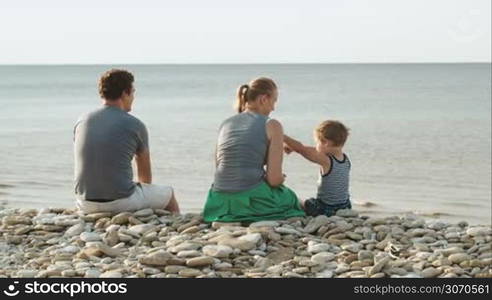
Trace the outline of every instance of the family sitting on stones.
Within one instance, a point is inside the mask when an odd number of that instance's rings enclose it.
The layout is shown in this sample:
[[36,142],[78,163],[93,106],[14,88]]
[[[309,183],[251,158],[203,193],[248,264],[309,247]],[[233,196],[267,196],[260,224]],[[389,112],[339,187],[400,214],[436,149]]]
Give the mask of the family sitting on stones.
[[[216,171],[203,211],[203,217],[205,222],[252,222],[264,220],[277,220],[308,215],[333,215],[338,209],[351,208],[348,190],[349,182],[350,161],[342,150],[349,131],[342,123],[335,121],[325,121],[315,131],[317,147],[308,147],[284,134],[282,124],[269,116],[276,106],[279,94],[276,83],[272,79],[261,77],[240,86],[237,92],[237,114],[227,119],[220,125],[215,158]],[[104,73],[99,81],[99,93],[104,102],[102,107],[80,117],[74,128],[75,186],[77,206],[83,213],[137,211],[145,208],[165,209],[173,213],[180,213],[179,206],[172,187],[152,184],[151,160],[147,129],[143,122],[130,114],[135,94],[134,76],[126,70],[113,69]],[[294,192],[283,184],[285,179],[282,169],[284,148],[287,153],[294,151],[322,167],[317,197],[305,201],[303,206]],[[133,182],[132,159],[136,161],[138,182]]]

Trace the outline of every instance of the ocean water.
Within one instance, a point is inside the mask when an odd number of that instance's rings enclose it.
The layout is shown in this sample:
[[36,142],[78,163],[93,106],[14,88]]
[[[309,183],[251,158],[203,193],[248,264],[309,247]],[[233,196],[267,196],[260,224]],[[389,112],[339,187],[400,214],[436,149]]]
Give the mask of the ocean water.
[[[472,224],[491,224],[491,64],[312,64],[308,65],[175,65],[89,66],[0,66],[0,204],[12,207],[74,207],[72,180],[73,176],[72,133],[74,124],[79,115],[102,105],[97,93],[97,82],[101,73],[111,67],[124,67],[135,73],[137,94],[132,113],[142,120],[149,128],[154,182],[173,186],[183,212],[199,212],[203,205],[214,174],[214,151],[218,128],[222,120],[232,115],[236,88],[256,76],[265,75],[275,79],[280,89],[279,103],[271,116],[282,122],[286,133],[306,143],[312,143],[312,130],[321,121],[327,119],[341,120],[352,130],[345,149],[352,161],[351,193],[355,208],[367,215],[383,215],[412,213],[449,221],[465,220]],[[315,195],[318,167],[294,154],[284,157],[284,171],[287,175],[286,185],[294,189],[301,199]]]

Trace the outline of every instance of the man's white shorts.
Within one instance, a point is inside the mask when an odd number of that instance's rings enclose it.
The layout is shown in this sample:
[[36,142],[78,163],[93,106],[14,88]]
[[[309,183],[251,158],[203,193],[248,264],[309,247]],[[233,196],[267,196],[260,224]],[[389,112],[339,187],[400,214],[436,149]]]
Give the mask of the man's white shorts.
[[134,193],[130,196],[126,198],[123,198],[108,202],[99,202],[89,201],[82,199],[76,199],[77,207],[86,214],[98,212],[108,212],[117,213],[125,211],[135,211],[146,208],[159,209],[164,209],[169,203],[172,197],[173,193],[172,187],[152,184],[139,183],[136,186]]

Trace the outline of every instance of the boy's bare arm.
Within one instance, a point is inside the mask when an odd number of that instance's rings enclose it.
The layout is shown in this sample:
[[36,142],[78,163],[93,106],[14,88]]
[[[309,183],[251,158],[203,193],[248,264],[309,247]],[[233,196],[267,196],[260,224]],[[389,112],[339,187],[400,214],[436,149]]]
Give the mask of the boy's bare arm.
[[284,143],[287,144],[292,151],[298,152],[303,151],[304,145],[298,141],[284,134]]
[[310,161],[318,164],[322,166],[326,166],[330,164],[330,162],[327,156],[322,154],[317,151],[315,147],[305,146],[300,142],[284,134],[284,142],[294,151],[298,153]]

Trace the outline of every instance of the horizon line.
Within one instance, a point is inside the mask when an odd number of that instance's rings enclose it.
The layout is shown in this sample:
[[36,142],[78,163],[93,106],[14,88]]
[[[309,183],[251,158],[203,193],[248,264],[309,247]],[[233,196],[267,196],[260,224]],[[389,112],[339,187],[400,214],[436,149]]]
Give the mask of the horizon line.
[[130,65],[132,66],[139,65],[143,66],[148,65],[326,65],[349,64],[492,64],[492,61],[434,61],[436,62],[428,61],[413,61],[411,62],[294,62],[290,63],[282,62],[253,62],[249,63],[235,62],[193,62],[187,63],[181,62],[173,63],[169,62],[147,63],[134,63],[136,62],[128,63],[5,63],[0,63],[0,66],[97,66],[120,65]]

